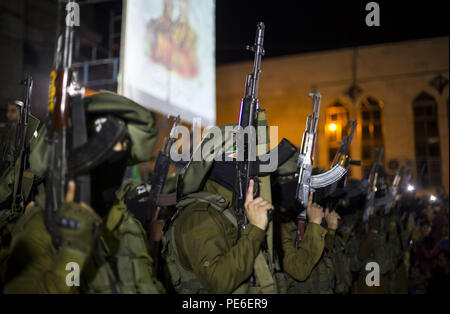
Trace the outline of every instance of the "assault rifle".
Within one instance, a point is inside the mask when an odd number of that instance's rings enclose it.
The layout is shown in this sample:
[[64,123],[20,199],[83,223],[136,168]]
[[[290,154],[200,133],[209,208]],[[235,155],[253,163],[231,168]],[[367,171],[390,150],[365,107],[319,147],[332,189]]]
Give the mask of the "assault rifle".
[[[87,136],[86,119],[82,99],[83,90],[78,85],[72,69],[72,58],[74,27],[71,23],[66,23],[64,30],[58,37],[56,46],[54,70],[51,71],[50,78],[49,103],[48,107],[49,123],[47,127],[47,138],[49,145],[49,155],[46,176],[46,213],[45,217],[46,225],[52,237],[53,243],[57,249],[62,241],[57,227],[56,214],[64,200],[69,173],[68,153],[71,148],[77,148],[87,143]],[[90,180],[89,175],[85,174],[77,177],[76,201],[90,204]],[[70,4],[76,1],[70,0]]]
[[376,206],[385,206],[385,213],[387,214],[389,213],[398,197],[398,195],[400,191],[400,185],[404,176],[405,168],[403,165],[399,171],[398,170],[393,180],[392,184],[389,188],[388,193],[384,196],[380,198],[376,198],[374,202],[375,207]]
[[[163,188],[166,181],[169,170],[170,164],[171,164],[170,151],[173,144],[177,139],[175,136],[176,129],[180,123],[180,116],[172,116],[170,114],[168,118],[174,121],[171,131],[168,137],[165,138],[164,143],[162,148],[159,152],[155,163],[153,173],[151,179],[151,189],[149,193],[149,203],[147,215],[146,220],[149,223],[157,209],[158,205],[160,205],[160,200]],[[160,211],[159,217],[163,216]]]
[[372,165],[367,179],[363,179],[367,181],[366,199],[365,206],[363,212],[363,222],[366,226],[366,230],[368,227],[368,223],[369,217],[371,212],[375,206],[375,201],[376,185],[378,180],[378,176],[382,166],[383,147],[377,150],[376,148],[377,154],[377,159]]
[[355,120],[350,120],[352,121],[348,121],[348,126],[350,129],[349,135],[343,136],[342,141],[340,144],[340,147],[333,160],[331,167],[332,169],[339,165],[340,165],[346,169],[351,165],[359,165],[360,163],[361,162],[353,161],[349,156],[349,151],[350,145],[354,135],[355,129],[356,131],[357,121]]
[[17,189],[16,193],[13,207],[22,204],[26,206],[24,198],[23,199],[22,188],[23,174],[26,168],[27,168],[28,158],[30,151],[29,141],[27,139],[29,117],[31,113],[31,98],[33,83],[33,78],[29,75],[20,83],[25,86],[25,101],[23,106],[21,110],[20,121],[18,127],[18,144],[15,148],[14,155],[14,163],[18,160],[21,153],[23,152],[20,167],[18,178]]
[[[330,167],[333,168],[338,164],[342,165],[346,170],[351,165],[361,165],[360,161],[356,161],[352,160],[349,156],[349,150],[350,146],[357,124],[357,120],[349,120],[346,129],[350,129],[348,135],[343,136],[339,149],[336,154]],[[327,197],[331,200],[328,203],[328,207],[331,211],[335,209],[338,205],[340,201],[344,201],[346,192],[345,193],[345,188],[347,184],[347,172],[340,180],[333,184],[329,186],[327,193]]]
[[9,160],[9,157],[14,154],[11,154],[11,148],[10,150],[11,143],[16,126],[12,123],[9,123],[8,131],[6,139],[1,145],[1,149],[0,170],[0,175],[1,177],[6,169],[8,169],[11,164],[11,160]]
[[[258,192],[258,181],[256,177],[258,170],[258,166],[256,158],[249,158],[256,150],[255,136],[248,136],[244,141],[244,147],[239,147],[236,144],[236,155],[240,156],[243,149],[244,162],[238,159],[236,163],[236,174],[233,195],[233,206],[237,217],[238,231],[238,237],[240,237],[242,231],[248,223],[247,216],[246,218],[244,204],[250,180],[254,180],[256,195]],[[247,50],[254,51],[254,57],[253,72],[246,76],[245,93],[241,103],[239,123],[239,129],[237,136],[244,135],[243,130],[250,126],[252,130],[256,130],[259,107],[258,92],[259,79],[261,63],[261,59],[265,52],[263,46],[265,26],[263,22],[259,22],[257,28],[255,42],[253,46],[247,46]]]
[[313,100],[313,113],[307,119],[305,132],[303,134],[302,143],[298,160],[298,181],[296,193],[296,198],[303,209],[299,214],[297,218],[297,222],[298,226],[296,243],[297,245],[302,241],[306,220],[306,208],[308,203],[309,195],[319,188],[323,188],[335,183],[343,177],[347,173],[346,164],[348,155],[339,154],[336,160],[336,164],[329,170],[323,173],[316,175],[312,175],[312,170],[314,162],[314,155],[320,107],[321,95],[319,92],[308,94]]
[[[26,131],[22,132],[21,128],[23,127],[24,123],[24,118],[25,112],[24,105],[23,101],[15,100],[13,104],[20,107],[20,116],[19,121],[17,124],[9,122],[7,125],[8,127],[8,131],[5,142],[1,143],[0,175],[0,176],[12,165],[16,162],[19,156],[25,142]],[[11,142],[15,143],[13,148],[11,143]],[[25,84],[23,80],[20,84]],[[17,143],[22,142],[22,145]],[[28,114],[30,111],[28,109]],[[28,120],[28,116],[26,119]]]

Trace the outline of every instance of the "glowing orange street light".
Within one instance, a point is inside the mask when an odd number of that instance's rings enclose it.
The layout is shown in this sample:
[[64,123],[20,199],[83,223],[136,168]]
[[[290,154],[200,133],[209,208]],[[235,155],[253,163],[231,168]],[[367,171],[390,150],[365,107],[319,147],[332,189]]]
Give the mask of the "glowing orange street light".
[[332,132],[336,131],[337,127],[336,124],[332,123],[330,124],[329,125],[329,130]]

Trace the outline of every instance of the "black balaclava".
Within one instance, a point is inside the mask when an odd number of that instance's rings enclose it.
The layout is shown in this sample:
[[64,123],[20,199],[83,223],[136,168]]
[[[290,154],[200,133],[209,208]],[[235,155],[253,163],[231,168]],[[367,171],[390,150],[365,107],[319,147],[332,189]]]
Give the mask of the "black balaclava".
[[91,205],[100,216],[105,216],[111,208],[115,199],[116,199],[115,193],[121,186],[127,165],[130,151],[128,149],[124,151],[113,152],[108,159],[90,171],[91,179]]
[[[119,128],[109,132],[116,135],[112,139],[104,139],[109,142],[110,148],[100,157],[99,164],[95,165],[89,170],[91,183],[91,206],[101,217],[106,216],[111,208],[116,197],[115,193],[121,186],[126,169],[131,149],[131,141],[128,132],[124,126],[123,121],[114,117],[109,116],[107,117],[92,117],[88,123],[89,140],[91,141],[95,135],[102,131],[106,131],[107,125],[107,121],[115,122]],[[123,151],[114,151],[113,148],[118,142],[122,143]]]
[[[211,169],[208,175],[208,179],[216,182],[230,190],[233,191],[235,182],[237,161],[235,159],[231,160],[226,160],[226,154],[222,154],[221,161],[214,161]],[[283,138],[279,144],[277,148],[278,159],[278,167],[286,162],[296,151],[296,147],[291,143],[287,140]],[[268,163],[262,161],[258,158],[257,165],[261,164]],[[272,155],[272,151],[268,154]]]
[[131,197],[125,200],[125,203],[128,209],[134,216],[137,220],[141,222],[142,226],[146,227],[148,224],[148,220],[147,213],[149,208],[149,204],[148,199],[149,193],[146,188],[147,187],[143,184],[136,188],[137,195]]
[[221,185],[229,190],[233,191],[236,173],[236,167],[237,163],[233,160],[234,161],[214,161],[211,169],[208,175],[208,179],[213,181]]

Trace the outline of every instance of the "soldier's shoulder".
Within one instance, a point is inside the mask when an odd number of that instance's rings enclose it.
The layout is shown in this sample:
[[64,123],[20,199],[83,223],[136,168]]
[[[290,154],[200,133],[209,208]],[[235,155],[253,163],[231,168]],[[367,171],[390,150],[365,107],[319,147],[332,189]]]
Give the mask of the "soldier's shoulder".
[[197,226],[213,225],[220,222],[225,219],[221,213],[226,207],[227,203],[221,203],[221,197],[212,195],[203,194],[201,195],[193,195],[188,198],[190,199],[183,199],[184,203],[177,205],[179,212],[176,224],[178,230],[192,230]]
[[199,211],[202,212],[207,211],[211,208],[215,208],[217,211],[221,211],[227,208],[229,204],[224,197],[208,192],[197,192],[199,193],[194,193],[187,196],[180,200],[177,204],[177,208],[181,210],[185,213],[190,212],[195,212]]
[[204,212],[208,210],[208,208],[212,206],[211,204],[199,200],[195,200],[191,203],[186,205],[187,206],[183,208],[183,213],[190,214],[188,213],[197,212]]
[[[179,215],[177,219],[177,226],[185,226],[189,225],[196,224],[200,221],[203,221],[209,218],[209,212],[208,210],[211,205],[207,203],[199,201],[193,201],[192,203],[188,204],[180,210]],[[180,229],[179,227],[176,229]]]

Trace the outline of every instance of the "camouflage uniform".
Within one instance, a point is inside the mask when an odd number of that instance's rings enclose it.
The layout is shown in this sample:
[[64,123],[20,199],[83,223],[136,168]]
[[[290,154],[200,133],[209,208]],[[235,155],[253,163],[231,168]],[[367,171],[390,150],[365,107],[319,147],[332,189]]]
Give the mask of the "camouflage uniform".
[[[18,219],[23,215],[26,204],[20,204],[27,201],[31,196],[33,189],[41,189],[43,186],[37,187],[34,173],[28,167],[23,171],[21,191],[21,195],[18,195],[19,181],[19,177],[24,155],[22,150],[15,161],[13,153],[16,148],[16,135],[17,125],[12,125],[12,128],[7,127],[8,131],[4,130],[5,132],[0,131],[0,142],[1,152],[4,155],[6,163],[2,165],[7,166],[0,175],[0,291],[2,290],[1,283],[3,282],[6,268],[5,263],[8,256],[12,237],[11,233]],[[29,143],[31,151],[34,147],[36,142],[36,132],[40,121],[30,114],[28,124],[27,133],[25,136],[25,143]],[[11,139],[8,142],[7,136]]]
[[[391,241],[389,241],[387,229],[384,225],[384,217],[377,214],[371,216],[372,227],[370,228],[377,230],[377,234],[371,231],[367,233],[359,248],[358,256],[362,266],[358,280],[357,287],[357,294],[387,294],[389,291],[389,277],[390,273],[395,267],[393,256],[395,253],[392,249]],[[375,262],[379,265],[380,275],[380,286],[368,286],[366,283],[366,276],[369,271],[365,269],[366,265],[371,262]]]
[[[304,280],[300,281],[290,277],[289,284],[288,293],[297,294],[333,294],[333,290],[335,285],[335,270],[333,260],[333,248],[335,235],[335,231],[328,229],[328,231],[325,240],[325,249],[320,259],[312,270],[310,275]],[[294,243],[297,231],[297,227],[295,223],[292,222],[287,224],[286,228],[289,228],[291,236],[291,243]]]
[[[304,280],[309,274],[322,253],[327,231],[318,224],[310,224],[306,230],[304,240],[297,251],[293,245],[289,232],[282,226],[277,225],[276,212],[266,231],[250,224],[243,230],[239,240],[235,213],[231,205],[232,191],[219,183],[206,179],[214,161],[196,161],[191,161],[180,174],[177,189],[179,201],[177,205],[178,211],[172,224],[164,236],[163,256],[165,257],[173,289],[179,293],[276,293],[284,290],[279,288],[277,283],[282,283],[278,275],[281,269],[297,279]],[[249,285],[247,280],[254,273],[256,285]],[[206,134],[201,144],[199,150],[208,142],[209,134]],[[226,141],[223,137],[221,141],[222,148]],[[277,248],[284,255],[277,255]]]
[[[9,142],[9,147],[5,156],[6,161],[9,166],[4,171],[0,176],[0,220],[7,224],[10,224],[10,229],[12,228],[14,223],[23,213],[24,208],[17,204],[17,195],[20,170],[23,156],[24,156],[23,151],[20,152],[16,160],[14,160],[13,152],[16,148],[16,136],[17,126],[14,126],[14,131]],[[27,133],[25,136],[25,143],[30,144],[30,152],[36,146],[39,122],[40,121],[30,114],[28,124]],[[23,171],[22,184],[22,195],[20,199],[27,200],[32,190],[35,177],[34,173],[28,167]],[[7,145],[8,141],[1,143]]]
[[[93,221],[97,219],[76,203],[63,203],[58,215],[62,217],[74,217],[87,232],[81,234],[78,229],[72,231],[60,229],[63,236],[63,242],[58,249],[53,245],[52,238],[44,221],[44,210],[41,202],[20,218],[14,231],[6,278],[5,293],[69,293],[73,292],[90,293],[158,293],[165,291],[155,277],[145,232],[140,224],[127,209],[123,202],[119,200],[124,194],[119,191],[111,208],[103,218],[101,229],[96,231]],[[148,159],[155,144],[157,131],[152,115],[146,109],[123,97],[110,93],[102,93],[83,99],[87,113],[101,115],[106,112],[127,122],[126,126],[132,145],[128,163],[133,164]],[[67,270],[66,265],[70,262],[78,263],[81,274],[80,287],[69,287],[66,283]],[[42,162],[34,167],[44,173],[46,166],[46,145],[37,148]],[[99,231],[98,242],[96,236]]]

